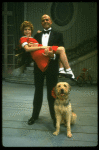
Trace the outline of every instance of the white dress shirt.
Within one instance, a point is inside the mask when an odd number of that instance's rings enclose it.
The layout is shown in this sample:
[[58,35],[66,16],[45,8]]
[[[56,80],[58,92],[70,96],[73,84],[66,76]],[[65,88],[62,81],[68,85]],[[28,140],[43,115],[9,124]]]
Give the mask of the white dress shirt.
[[[44,46],[48,46],[48,42],[51,30],[48,35],[48,33],[42,34],[42,45]],[[52,29],[50,28],[47,30],[44,29],[44,31],[47,31]]]
[[[51,30],[48,35],[48,33],[42,34],[42,45],[44,46],[48,46],[48,41],[50,36]],[[52,29],[51,26],[48,30],[44,29],[44,31],[47,31]],[[55,60],[56,56],[54,53],[54,58],[50,58],[54,60]]]

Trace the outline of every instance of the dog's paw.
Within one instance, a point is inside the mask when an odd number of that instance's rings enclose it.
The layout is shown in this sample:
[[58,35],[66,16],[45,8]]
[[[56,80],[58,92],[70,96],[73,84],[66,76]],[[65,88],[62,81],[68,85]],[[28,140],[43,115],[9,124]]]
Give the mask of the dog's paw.
[[68,134],[67,132],[67,137],[71,138],[72,136],[73,135],[69,132]]
[[56,137],[59,133],[56,131],[52,133],[54,134],[52,135],[56,135]]

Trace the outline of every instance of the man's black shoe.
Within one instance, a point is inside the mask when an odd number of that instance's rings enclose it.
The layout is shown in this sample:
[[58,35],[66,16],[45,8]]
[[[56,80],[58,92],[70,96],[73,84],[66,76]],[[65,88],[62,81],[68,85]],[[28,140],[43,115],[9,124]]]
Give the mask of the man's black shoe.
[[28,121],[28,125],[31,125],[35,123],[35,122],[38,118],[35,119],[31,117]]

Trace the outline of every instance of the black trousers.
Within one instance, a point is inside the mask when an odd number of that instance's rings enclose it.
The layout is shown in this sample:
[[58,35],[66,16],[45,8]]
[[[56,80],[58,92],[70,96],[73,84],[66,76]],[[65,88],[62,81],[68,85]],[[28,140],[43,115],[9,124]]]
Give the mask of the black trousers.
[[41,109],[43,98],[43,93],[44,77],[46,76],[47,93],[48,104],[49,106],[50,114],[52,119],[55,119],[54,104],[55,99],[51,96],[51,91],[55,85],[56,85],[58,81],[58,77],[56,73],[51,72],[49,73],[48,69],[44,72],[42,72],[35,64],[34,69],[34,77],[35,87],[35,91],[33,103],[33,110],[32,117],[35,119],[39,117],[39,114]]

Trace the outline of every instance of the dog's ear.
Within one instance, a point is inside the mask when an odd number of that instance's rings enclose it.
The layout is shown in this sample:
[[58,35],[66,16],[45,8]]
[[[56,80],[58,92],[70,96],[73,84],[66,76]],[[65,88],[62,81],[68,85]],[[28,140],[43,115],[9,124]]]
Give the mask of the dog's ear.
[[56,97],[56,86],[52,89],[51,94],[55,99]]

